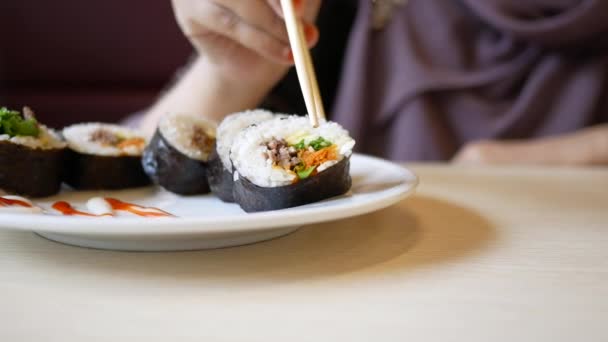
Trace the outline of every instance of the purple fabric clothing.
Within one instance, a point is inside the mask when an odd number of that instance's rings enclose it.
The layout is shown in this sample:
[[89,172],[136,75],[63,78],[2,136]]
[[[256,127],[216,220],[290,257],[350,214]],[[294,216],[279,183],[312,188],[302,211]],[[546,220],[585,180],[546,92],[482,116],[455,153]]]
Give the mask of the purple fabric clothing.
[[358,141],[358,150],[396,160],[443,160],[451,158],[463,144],[473,140],[529,138],[555,135],[608,121],[608,0],[410,0],[406,6],[400,6],[382,31],[371,31],[371,0],[362,0],[351,34],[338,91],[333,109],[333,119],[344,125]]

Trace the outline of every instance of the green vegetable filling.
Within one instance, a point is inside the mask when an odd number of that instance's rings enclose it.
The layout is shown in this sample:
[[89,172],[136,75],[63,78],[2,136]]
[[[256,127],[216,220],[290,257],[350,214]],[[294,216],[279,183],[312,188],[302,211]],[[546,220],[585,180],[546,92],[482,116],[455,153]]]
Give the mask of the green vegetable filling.
[[308,168],[304,168],[304,164],[299,164],[294,170],[296,173],[299,179],[302,180],[307,178],[311,176],[314,171],[317,167],[318,166],[312,166]]
[[11,137],[20,136],[28,136],[37,137],[40,133],[37,121],[34,119],[25,119],[19,111],[8,110],[5,106],[0,109],[0,134],[6,134]]
[[333,143],[321,137],[318,138],[306,144],[303,138],[299,143],[298,143],[292,146],[298,150],[302,150],[308,148],[306,147],[311,147],[316,151],[318,151],[324,148],[330,147]]
[[[297,144],[292,145],[296,150],[300,151],[305,150],[311,147],[316,151],[319,151],[325,148],[329,147],[333,145],[333,143],[327,140],[322,137],[318,137],[317,139],[313,140],[306,144],[304,139],[300,140]],[[306,168],[304,163],[300,163],[294,168],[294,172],[297,174],[299,181],[310,177],[313,173],[316,170],[317,166],[311,166]]]
[[298,150],[302,150],[306,148],[306,145],[303,138],[300,142],[292,146]]
[[330,147],[333,143],[324,139],[323,137],[320,137],[310,142],[309,145],[310,146],[316,151],[318,151],[324,148]]

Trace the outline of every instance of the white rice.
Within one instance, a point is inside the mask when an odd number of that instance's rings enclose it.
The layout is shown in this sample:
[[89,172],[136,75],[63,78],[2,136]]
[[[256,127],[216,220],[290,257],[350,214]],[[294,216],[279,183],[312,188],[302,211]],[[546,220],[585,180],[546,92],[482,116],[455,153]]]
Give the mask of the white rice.
[[171,145],[181,153],[195,160],[207,161],[214,147],[209,145],[209,149],[203,150],[193,144],[192,136],[195,132],[195,128],[202,129],[205,135],[214,140],[215,140],[217,127],[216,123],[196,115],[176,113],[172,113],[164,116],[160,121],[159,126],[160,133]]
[[147,141],[144,134],[135,130],[113,124],[99,123],[84,123],[77,124],[64,128],[63,135],[67,142],[69,148],[79,153],[103,156],[140,156],[143,151],[143,147],[130,146],[123,149],[91,140],[91,135],[96,131],[101,129],[106,130],[124,139],[133,139],[140,138]]
[[338,146],[339,161],[330,161],[321,165],[317,170],[321,172],[334,165],[342,159],[351,155],[355,142],[344,128],[333,122],[326,122],[314,129],[310,124],[308,118],[291,116],[287,118],[279,118],[257,124],[242,131],[235,137],[231,150],[230,156],[238,175],[246,178],[253,183],[262,187],[276,187],[292,184],[297,176],[293,173],[272,165],[272,161],[266,158],[266,143],[273,139],[284,139],[290,144],[296,144],[302,140],[307,143],[321,137]]
[[267,121],[276,117],[285,117],[285,114],[277,114],[264,110],[252,110],[248,111],[235,113],[228,116],[219,124],[217,131],[217,137],[216,148],[219,156],[225,169],[231,172],[232,170],[232,164],[230,158],[230,150],[235,137],[240,132],[244,129],[252,125]]
[[66,144],[54,130],[50,129],[43,125],[39,125],[40,133],[38,137],[26,136],[20,136],[10,137],[9,135],[5,134],[0,135],[0,141],[8,141],[12,143],[25,146],[34,149],[50,150],[51,149],[61,149],[66,147]]

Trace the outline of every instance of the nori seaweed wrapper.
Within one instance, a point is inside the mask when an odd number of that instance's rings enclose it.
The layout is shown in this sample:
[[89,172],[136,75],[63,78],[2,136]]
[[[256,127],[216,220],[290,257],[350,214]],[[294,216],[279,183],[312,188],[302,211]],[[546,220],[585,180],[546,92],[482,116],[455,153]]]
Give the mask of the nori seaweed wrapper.
[[244,211],[249,212],[254,212],[276,210],[299,206],[316,202],[326,199],[344,194],[349,191],[352,185],[352,180],[350,174],[350,163],[349,158],[344,158],[343,160],[327,169],[307,179],[301,180],[294,184],[278,187],[262,187],[258,186],[241,176],[234,183],[234,198]]
[[65,183],[78,190],[115,190],[147,186],[150,184],[150,179],[143,170],[141,163],[141,157],[137,156],[104,156],[80,153],[69,149],[68,156],[69,154],[66,170]]
[[210,192],[209,184],[207,180],[207,170],[208,166],[206,162],[193,159],[183,154],[173,147],[162,135],[158,129],[157,129],[152,139],[144,151],[141,162],[145,171],[156,185],[157,184],[171,192],[182,195],[190,195],[205,194]]
[[0,141],[0,188],[8,192],[28,197],[44,197],[53,195],[59,192],[63,176],[66,149],[37,149],[5,141]]
[[234,202],[233,190],[234,186],[233,173],[226,170],[215,148],[208,162],[208,171],[207,176],[211,192],[222,200],[222,201],[231,203]]

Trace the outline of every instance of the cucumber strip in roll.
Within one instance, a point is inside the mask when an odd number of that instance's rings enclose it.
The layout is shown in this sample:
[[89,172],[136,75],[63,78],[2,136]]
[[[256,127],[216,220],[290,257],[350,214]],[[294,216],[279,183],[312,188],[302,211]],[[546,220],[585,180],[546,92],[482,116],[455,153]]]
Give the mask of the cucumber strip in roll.
[[118,125],[99,123],[83,123],[66,127],[63,131],[63,135],[67,142],[70,150],[66,172],[65,182],[76,190],[115,190],[146,186],[150,184],[150,178],[144,173],[141,163],[141,156],[147,141],[142,133]]
[[232,114],[223,119],[218,127],[217,132],[216,148],[209,161],[208,180],[212,192],[224,202],[234,202],[233,191],[234,184],[233,175],[233,168],[230,159],[230,150],[235,136],[247,127],[281,116],[286,116],[282,114],[277,114],[264,110],[251,110]]
[[349,160],[355,143],[346,130],[336,123],[326,122],[315,128],[310,125],[307,118],[291,116],[269,120],[247,128],[237,135],[232,145],[230,156],[234,169],[234,199],[247,212],[253,212],[283,209],[316,202],[348,192],[352,184]]
[[198,116],[182,114],[171,114],[163,117],[150,143],[144,151],[142,162],[145,171],[155,183],[172,192],[183,195],[207,194],[210,190],[207,178],[208,162],[215,147],[216,124]]
[[4,191],[30,197],[43,197],[55,194],[60,190],[63,174],[66,146],[58,134],[54,131],[38,123],[32,110],[26,107],[20,112],[1,107],[0,112],[0,188]]

